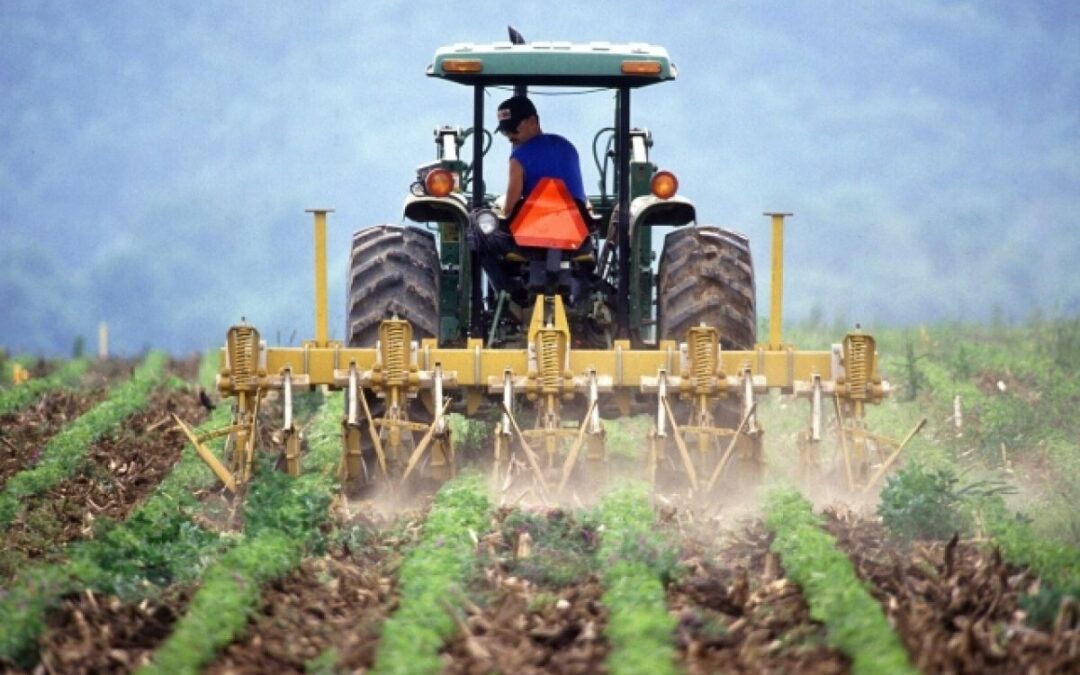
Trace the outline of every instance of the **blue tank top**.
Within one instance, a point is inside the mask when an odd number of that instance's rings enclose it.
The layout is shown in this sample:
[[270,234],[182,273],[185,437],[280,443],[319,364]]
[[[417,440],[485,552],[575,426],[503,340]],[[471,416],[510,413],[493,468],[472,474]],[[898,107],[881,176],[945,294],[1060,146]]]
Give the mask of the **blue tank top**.
[[526,143],[515,148],[511,153],[511,158],[517,160],[524,169],[523,197],[527,198],[540,180],[545,177],[561,179],[572,196],[582,202],[586,201],[578,154],[573,145],[561,135],[543,133],[531,139]]

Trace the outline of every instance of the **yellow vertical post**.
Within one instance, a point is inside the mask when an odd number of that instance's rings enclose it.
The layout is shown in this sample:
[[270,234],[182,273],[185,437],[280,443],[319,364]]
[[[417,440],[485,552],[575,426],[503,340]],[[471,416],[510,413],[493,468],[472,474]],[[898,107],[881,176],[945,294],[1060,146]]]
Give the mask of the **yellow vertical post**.
[[305,211],[314,214],[314,242],[315,264],[315,347],[328,347],[327,275],[326,262],[326,213],[332,213],[334,209],[309,209]]
[[771,277],[770,333],[768,349],[773,350],[783,350],[782,335],[782,323],[783,269],[783,252],[784,218],[794,215],[790,213],[771,212],[763,214],[772,218],[772,244]]
[[98,360],[104,360],[108,358],[108,328],[106,322],[103,321],[98,324]]

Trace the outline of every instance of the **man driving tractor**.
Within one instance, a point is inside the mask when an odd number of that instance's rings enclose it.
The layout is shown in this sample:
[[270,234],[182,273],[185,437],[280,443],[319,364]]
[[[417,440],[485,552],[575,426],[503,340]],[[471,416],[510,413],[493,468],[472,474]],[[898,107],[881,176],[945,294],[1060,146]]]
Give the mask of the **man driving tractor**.
[[[537,110],[531,100],[523,95],[516,95],[500,103],[497,112],[497,130],[507,137],[512,146],[509,163],[509,176],[504,198],[505,221],[513,231],[514,224],[523,218],[521,211],[544,181],[556,181],[574,203],[584,220],[588,218],[587,199],[583,184],[578,153],[572,143],[562,136],[543,132],[540,126]],[[501,228],[481,238],[481,263],[493,285],[499,290],[507,292],[516,304],[523,306],[528,302],[527,290],[515,268],[524,258],[510,233]],[[581,250],[591,251],[591,242],[586,238]]]

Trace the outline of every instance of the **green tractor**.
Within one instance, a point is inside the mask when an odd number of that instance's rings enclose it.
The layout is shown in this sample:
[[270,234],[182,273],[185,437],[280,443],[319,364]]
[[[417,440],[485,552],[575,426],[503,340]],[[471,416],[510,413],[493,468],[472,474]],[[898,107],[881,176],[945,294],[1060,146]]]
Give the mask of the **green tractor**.
[[[205,437],[228,434],[232,450],[226,467],[182,424],[215,474],[231,489],[239,491],[250,477],[261,401],[271,392],[282,392],[287,472],[300,473],[299,431],[292,415],[292,391],[319,386],[344,391],[342,481],[404,485],[411,479],[442,481],[455,473],[458,462],[447,414],[491,412],[495,477],[506,488],[523,475],[539,493],[562,492],[576,475],[590,484],[610,466],[603,419],[639,413],[651,415],[650,432],[629,450],[648,478],[698,496],[740,485],[765,470],[755,398],[772,389],[810,402],[809,427],[799,439],[798,469],[812,480],[830,465],[843,473],[848,489],[869,490],[893,464],[904,444],[870,433],[864,411],[888,395],[890,385],[879,377],[874,338],[858,330],[827,351],[799,351],[782,340],[783,213],[773,213],[772,282],[769,337],[757,342],[754,271],[748,239],[737,232],[697,223],[696,207],[678,192],[678,181],[651,161],[652,133],[631,125],[631,92],[676,79],[676,70],[664,48],[643,44],[524,43],[512,30],[510,42],[456,45],[438,49],[427,75],[472,88],[472,126],[435,129],[436,159],[420,167],[404,204],[404,224],[371,226],[353,234],[349,269],[345,344],[328,339],[325,272],[325,210],[315,210],[316,338],[298,347],[267,347],[255,327],[242,323],[229,329],[217,380],[221,395],[235,398],[232,424]],[[488,91],[610,91],[614,101],[613,124],[593,131],[592,156],[600,176],[595,193],[540,208],[541,185],[505,219],[485,168],[494,135],[486,128]],[[824,453],[826,400],[835,407],[839,452]],[[495,235],[513,243],[493,261],[485,242]],[[548,239],[546,227],[563,228],[569,219],[577,239]],[[667,232],[654,267],[654,229]],[[568,196],[567,186],[555,180],[556,191]],[[508,174],[501,160],[496,175]]]
[[[635,348],[656,344],[658,339],[684,340],[688,328],[704,323],[719,329],[724,349],[752,349],[755,343],[756,321],[753,266],[747,237],[718,227],[696,225],[695,205],[677,192],[677,179],[650,161],[651,131],[631,126],[631,92],[676,79],[677,71],[664,48],[641,44],[495,43],[454,45],[437,50],[427,75],[471,87],[473,95],[472,127],[444,126],[435,130],[436,160],[420,167],[403,209],[408,225],[382,225],[359,230],[353,237],[349,277],[347,341],[351,347],[374,346],[380,321],[392,314],[411,322],[418,338],[438,338],[440,345],[464,345],[467,338],[482,338],[486,347],[523,346],[533,299],[552,290],[562,296],[575,347],[610,349],[615,339],[629,339]],[[500,220],[486,162],[493,138],[484,123],[495,111],[485,109],[489,90],[525,91],[599,89],[614,91],[613,125],[594,132],[592,154],[599,176],[598,193],[588,195],[589,254],[562,251],[556,256],[529,246],[516,247],[501,264],[513,274],[519,274],[530,295],[524,312],[490,282],[481,269],[477,239],[492,229],[508,227]],[[658,268],[654,268],[654,227],[678,228],[666,236]],[[505,181],[505,160],[499,158],[495,175]]]

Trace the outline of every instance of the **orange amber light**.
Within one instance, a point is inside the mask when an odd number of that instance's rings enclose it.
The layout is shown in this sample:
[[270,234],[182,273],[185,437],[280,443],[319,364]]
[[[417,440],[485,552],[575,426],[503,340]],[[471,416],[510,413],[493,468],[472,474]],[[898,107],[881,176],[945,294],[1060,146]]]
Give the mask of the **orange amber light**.
[[478,73],[483,71],[483,64],[481,60],[465,59],[447,59],[442,62],[442,68],[444,72],[451,73]]
[[443,169],[435,169],[428,174],[425,180],[425,186],[428,194],[437,197],[444,197],[450,194],[454,186],[454,179],[453,175],[450,171]]
[[637,75],[660,75],[662,70],[661,63],[657,61],[645,60],[628,60],[622,62],[621,67],[622,74]]
[[668,171],[659,171],[652,177],[650,188],[652,193],[657,197],[661,199],[668,199],[675,195],[678,189],[678,181],[675,175]]

